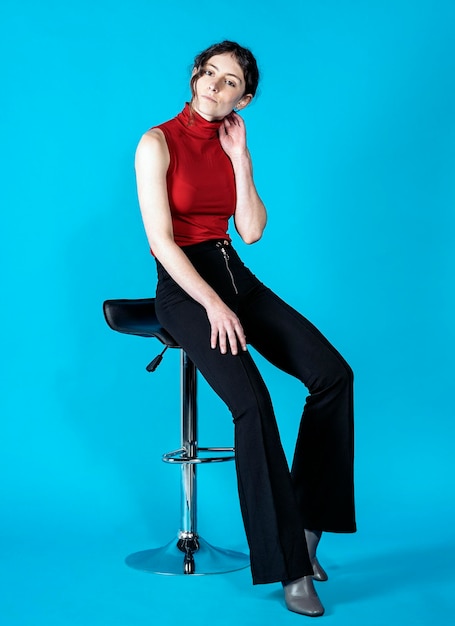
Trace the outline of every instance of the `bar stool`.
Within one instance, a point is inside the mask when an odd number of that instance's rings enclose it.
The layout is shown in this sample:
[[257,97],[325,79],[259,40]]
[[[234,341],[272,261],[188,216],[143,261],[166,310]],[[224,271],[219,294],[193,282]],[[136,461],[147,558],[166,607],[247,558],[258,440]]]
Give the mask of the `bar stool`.
[[181,350],[181,448],[164,454],[161,459],[166,463],[181,465],[181,527],[176,537],[163,547],[145,550],[131,554],[126,559],[126,564],[135,569],[161,574],[171,574],[200,575],[222,573],[243,569],[249,565],[249,556],[243,553],[212,546],[199,535],[197,529],[197,465],[230,461],[234,459],[234,447],[202,447],[198,446],[197,427],[197,369],[186,353],[160,324],[155,313],[155,301],[151,298],[145,299],[126,299],[106,300],[103,305],[104,316],[108,325],[115,331],[139,336],[156,338],[165,346],[162,352],[145,368],[150,372],[155,371],[168,348],[177,348]]

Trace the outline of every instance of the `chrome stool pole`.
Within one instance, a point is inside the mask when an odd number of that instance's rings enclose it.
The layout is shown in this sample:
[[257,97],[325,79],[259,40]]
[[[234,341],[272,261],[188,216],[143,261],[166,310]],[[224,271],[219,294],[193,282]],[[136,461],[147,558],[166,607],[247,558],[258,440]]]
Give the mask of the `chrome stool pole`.
[[[234,447],[218,447],[202,448],[197,445],[197,369],[186,353],[182,349],[181,354],[181,448],[163,455],[163,462],[181,465],[181,528],[176,537],[163,547],[133,553],[126,558],[127,565],[136,569],[159,574],[178,575],[203,575],[229,572],[249,567],[249,555],[240,552],[219,548],[211,545],[200,536],[197,530],[197,468],[199,464],[229,461],[234,459]],[[200,456],[199,452],[206,453],[221,453],[217,456]]]
[[[181,495],[181,511],[182,519],[177,546],[185,555],[183,568],[186,574],[195,574],[195,569],[194,553],[199,550],[199,537],[197,531],[197,482],[196,463],[181,463],[182,480]],[[195,366],[182,349],[181,354],[181,444],[184,459],[193,460],[197,458],[197,374]],[[164,460],[169,462],[169,458]]]

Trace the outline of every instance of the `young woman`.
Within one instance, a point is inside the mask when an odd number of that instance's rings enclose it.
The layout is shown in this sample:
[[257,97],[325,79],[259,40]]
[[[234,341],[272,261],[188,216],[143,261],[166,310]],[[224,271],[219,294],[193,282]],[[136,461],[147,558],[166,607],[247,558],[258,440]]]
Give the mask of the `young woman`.
[[[322,531],[355,532],[353,493],[353,424],[352,371],[346,362],[313,325],[260,282],[241,262],[227,233],[228,221],[233,215],[235,226],[244,243],[252,244],[261,238],[266,222],[266,210],[256,190],[243,120],[237,113],[250,103],[256,92],[259,76],[256,62],[250,51],[233,42],[225,41],[208,48],[196,57],[191,82],[192,99],[176,117],[144,133],[137,150],[136,165],[139,200],[147,236],[157,263],[158,277],[156,309],[160,322],[173,335],[231,411],[235,426],[236,468],[241,509],[250,550],[253,584],[282,581],[286,605],[292,611],[313,617],[324,613],[312,581],[328,579],[316,557],[316,549]],[[277,367],[298,378],[309,389],[290,472],[282,448],[270,396],[247,347],[247,342]]]

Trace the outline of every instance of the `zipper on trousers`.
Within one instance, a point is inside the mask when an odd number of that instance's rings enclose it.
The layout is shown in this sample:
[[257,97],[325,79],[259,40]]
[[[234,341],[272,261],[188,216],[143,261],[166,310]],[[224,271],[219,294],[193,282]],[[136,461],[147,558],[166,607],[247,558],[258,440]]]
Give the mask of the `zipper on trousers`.
[[217,242],[217,246],[221,251],[223,255],[226,267],[231,279],[232,285],[236,294],[237,296],[238,294],[238,290],[236,286],[232,272],[229,266],[229,256],[222,242]]

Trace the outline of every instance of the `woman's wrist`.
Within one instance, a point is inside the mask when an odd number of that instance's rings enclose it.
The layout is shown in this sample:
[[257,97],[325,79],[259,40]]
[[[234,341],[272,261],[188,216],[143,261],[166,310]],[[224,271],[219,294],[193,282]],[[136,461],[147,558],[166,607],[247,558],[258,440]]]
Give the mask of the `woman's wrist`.
[[230,155],[230,158],[234,171],[246,168],[251,171],[251,160],[248,149],[246,149],[241,152],[234,154]]
[[204,308],[207,312],[214,309],[214,308],[219,306],[222,301],[218,294],[213,290],[209,286],[209,290],[206,293],[202,295],[200,303]]

